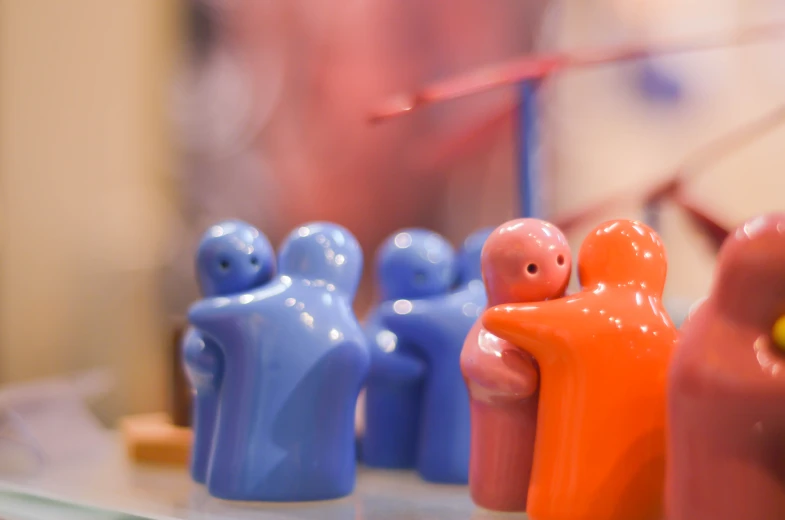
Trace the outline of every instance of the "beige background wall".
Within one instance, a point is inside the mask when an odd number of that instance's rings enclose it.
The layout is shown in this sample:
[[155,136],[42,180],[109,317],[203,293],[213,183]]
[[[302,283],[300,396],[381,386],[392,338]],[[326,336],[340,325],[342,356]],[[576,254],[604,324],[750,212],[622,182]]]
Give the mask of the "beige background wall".
[[[687,54],[662,61],[685,74],[685,103],[677,107],[641,103],[626,81],[633,66],[624,65],[566,74],[554,82],[553,104],[549,109],[552,143],[555,148],[557,180],[556,210],[570,210],[599,201],[611,194],[651,183],[671,172],[698,148],[785,103],[785,74],[780,72],[785,53],[785,40],[724,50]],[[552,45],[568,49],[647,39],[654,42],[720,32],[730,34],[752,24],[785,22],[785,9],[765,0],[694,0],[688,3],[666,0],[643,2],[564,2],[558,35]],[[756,214],[785,208],[785,120],[782,127],[738,150],[697,176],[686,191],[691,198],[732,226]],[[679,211],[666,206],[661,229],[669,253],[670,271],[667,293],[674,297],[699,298],[709,290],[714,255],[711,249]],[[610,208],[604,217],[614,218],[622,214],[640,217],[640,206],[632,203],[625,207]],[[620,14],[628,17],[628,33],[614,33],[612,22]],[[658,6],[652,17],[634,16],[642,14],[648,4]],[[610,11],[615,4],[628,10]],[[583,229],[572,240],[578,245]]]
[[174,164],[167,137],[168,68],[174,52],[175,3],[152,0],[77,0],[66,2],[43,0],[11,0],[0,2],[0,169],[2,221],[0,279],[0,383],[106,366],[116,369],[118,388],[102,408],[108,416],[121,409],[137,410],[163,406],[166,363],[164,317],[159,306],[157,278],[162,259],[167,214],[173,201],[166,182]]

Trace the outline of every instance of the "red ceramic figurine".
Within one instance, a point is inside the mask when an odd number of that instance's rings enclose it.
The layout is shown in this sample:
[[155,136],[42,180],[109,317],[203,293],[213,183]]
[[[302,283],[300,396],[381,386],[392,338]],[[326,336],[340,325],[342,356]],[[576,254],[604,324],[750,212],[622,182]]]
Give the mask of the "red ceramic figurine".
[[785,518],[785,356],[781,316],[785,316],[785,213],[760,217],[749,221],[728,237],[719,254],[713,288],[707,300],[697,309],[683,328],[670,371],[669,388],[669,436],[667,506],[668,520],[780,520]]
[[657,234],[641,222],[620,220],[601,224],[585,239],[578,256],[579,275],[583,288],[579,293],[557,300],[533,303],[496,305],[482,315],[485,328],[531,353],[538,363],[541,377],[535,449],[527,508],[531,520],[662,520],[665,460],[666,374],[677,333],[663,306],[662,297],[667,267],[664,248]]
[[[469,483],[474,502],[484,508],[497,511],[525,511],[536,429],[538,376],[536,365],[530,355],[485,330],[479,319],[466,338],[461,355],[461,367],[470,393],[471,409],[471,450]],[[571,266],[570,249],[561,231],[551,224],[537,219],[518,219],[501,225],[488,237],[482,252],[482,269],[489,305],[540,301],[563,296],[569,281]]]

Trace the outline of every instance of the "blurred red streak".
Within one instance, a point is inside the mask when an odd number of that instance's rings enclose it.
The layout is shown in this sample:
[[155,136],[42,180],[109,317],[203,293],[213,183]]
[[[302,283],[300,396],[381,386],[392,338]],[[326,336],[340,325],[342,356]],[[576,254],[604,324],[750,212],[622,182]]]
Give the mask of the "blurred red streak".
[[642,44],[587,51],[541,55],[529,55],[509,62],[493,65],[456,77],[437,82],[414,93],[397,96],[381,106],[369,115],[369,122],[376,123],[410,112],[425,105],[463,97],[530,79],[543,78],[564,69],[595,66],[638,59],[648,56],[678,54],[724,48],[785,37],[785,22],[751,27],[732,34],[715,35],[658,45]]
[[779,105],[762,116],[739,127],[709,142],[688,156],[677,169],[663,176],[664,180],[658,182],[645,189],[618,193],[607,198],[582,210],[553,219],[556,225],[566,232],[578,225],[583,224],[606,213],[609,208],[631,202],[648,203],[671,199],[686,210],[690,216],[713,241],[725,236],[726,229],[686,200],[681,193],[688,180],[772,130],[785,122],[785,105]]
[[718,252],[722,244],[725,240],[730,232],[727,226],[720,223],[717,219],[701,209],[695,204],[689,200],[681,193],[677,193],[672,200],[689,218],[697,227],[701,233],[709,239],[715,251]]

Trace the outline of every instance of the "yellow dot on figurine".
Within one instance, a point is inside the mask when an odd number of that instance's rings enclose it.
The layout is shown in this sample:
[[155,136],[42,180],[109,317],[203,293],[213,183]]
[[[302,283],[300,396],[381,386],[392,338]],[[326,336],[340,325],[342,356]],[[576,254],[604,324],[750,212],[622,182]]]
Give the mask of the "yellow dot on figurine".
[[776,346],[782,350],[785,350],[785,315],[775,322],[775,324],[772,330],[772,337]]

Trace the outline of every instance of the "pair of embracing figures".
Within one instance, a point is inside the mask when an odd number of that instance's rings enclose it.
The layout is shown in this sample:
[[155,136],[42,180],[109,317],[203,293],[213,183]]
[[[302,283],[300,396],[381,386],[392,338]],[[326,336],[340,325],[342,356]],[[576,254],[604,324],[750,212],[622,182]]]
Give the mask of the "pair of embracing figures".
[[[705,520],[745,518],[763,520],[785,519],[785,410],[782,405],[785,394],[785,213],[775,213],[752,218],[731,234],[721,248],[710,294],[693,312],[678,334],[663,306],[662,295],[666,277],[666,252],[657,234],[639,222],[619,220],[601,224],[587,236],[577,257],[581,291],[563,297],[569,273],[569,253],[563,238],[552,227],[531,221],[513,221],[496,230],[488,239],[482,254],[482,265],[490,306],[467,338],[460,360],[472,400],[471,489],[476,503],[497,510],[526,510],[532,520]],[[531,233],[515,233],[530,226]]]
[[[667,365],[677,334],[661,303],[666,273],[665,251],[657,234],[639,222],[621,220],[602,224],[586,237],[578,258],[582,292],[564,297],[571,273],[571,253],[564,236],[554,225],[535,219],[521,219],[505,223],[487,236],[478,262],[489,307],[480,320],[481,308],[465,298],[472,284],[441,298],[392,299],[377,310],[381,322],[404,340],[426,345],[428,374],[416,466],[427,480],[459,481],[466,456],[472,496],[477,504],[492,510],[527,511],[532,518],[651,518],[644,512],[660,510],[664,464],[665,385]],[[438,350],[448,336],[421,332],[457,330],[459,312],[445,312],[451,307],[461,310],[475,323],[464,340],[460,357]],[[368,440],[379,440],[380,423],[371,414],[382,408],[372,367],[368,388]],[[448,387],[444,373],[462,371],[469,397],[464,405],[456,396],[462,389]],[[461,436],[462,422],[453,411],[464,408],[471,413],[471,431]],[[383,426],[385,430],[403,436],[404,419]],[[375,462],[377,446],[363,451],[367,462]],[[384,263],[380,262],[380,278],[384,281]],[[410,236],[402,240],[410,247]]]

